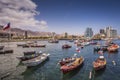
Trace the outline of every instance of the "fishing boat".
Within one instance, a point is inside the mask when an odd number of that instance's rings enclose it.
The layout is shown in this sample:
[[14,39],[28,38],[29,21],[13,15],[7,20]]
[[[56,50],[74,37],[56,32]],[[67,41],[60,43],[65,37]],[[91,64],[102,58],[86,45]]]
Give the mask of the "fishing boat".
[[106,49],[110,52],[114,52],[118,51],[119,47],[119,45],[115,44],[113,44]]
[[37,52],[33,53],[35,52],[32,53],[28,52],[31,53],[23,56],[15,57],[21,61],[25,61],[31,59],[32,59],[39,56],[41,53],[42,55],[41,51],[39,52]]
[[0,50],[3,50],[4,46],[0,46]]
[[84,59],[81,55],[81,57],[75,59],[75,61],[69,63],[62,66],[61,66],[60,70],[61,68],[61,70],[64,74],[76,69],[82,65],[84,61]]
[[68,44],[64,44],[62,47],[62,49],[67,49],[73,47]]
[[70,40],[68,41],[70,42],[74,42],[74,40],[72,39]]
[[47,59],[49,56],[49,54],[43,53],[37,57],[35,57],[35,58],[24,61],[22,63],[28,67],[36,66],[40,64],[46,60],[47,60]]
[[56,43],[60,42],[56,39],[52,39],[47,42],[51,43]]
[[18,47],[26,45],[27,44],[17,44]]
[[36,51],[27,51],[22,53],[25,55],[31,55],[36,53]]
[[68,63],[75,61],[76,58],[70,57],[66,58],[63,58],[63,59],[59,61],[59,64],[62,66]]
[[46,45],[44,44],[38,44],[34,45],[31,45],[31,47],[46,47]]
[[99,56],[99,58],[96,58],[98,59],[93,62],[93,67],[95,70],[96,71],[103,69],[106,67],[106,63],[107,63],[105,58],[103,57],[105,56]]

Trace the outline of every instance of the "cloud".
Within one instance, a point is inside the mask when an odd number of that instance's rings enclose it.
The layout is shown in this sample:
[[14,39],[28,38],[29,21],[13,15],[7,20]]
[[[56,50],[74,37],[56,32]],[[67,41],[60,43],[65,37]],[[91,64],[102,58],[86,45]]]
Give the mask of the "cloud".
[[42,30],[40,29],[45,29],[47,26],[47,22],[43,20],[39,21],[41,20],[36,20],[35,17],[36,16],[40,14],[40,12],[36,11],[37,5],[33,2],[30,0],[0,0],[0,25],[4,25],[9,22],[11,22],[11,27],[15,28],[18,27],[16,28],[27,29],[37,31]]

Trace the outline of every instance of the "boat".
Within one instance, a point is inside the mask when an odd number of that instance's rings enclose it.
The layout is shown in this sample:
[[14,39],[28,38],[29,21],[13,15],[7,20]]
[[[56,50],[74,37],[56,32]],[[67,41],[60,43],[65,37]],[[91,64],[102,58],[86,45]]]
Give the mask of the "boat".
[[63,59],[59,61],[59,64],[62,66],[68,63],[75,61],[75,58],[71,57],[67,57],[69,58],[63,58]]
[[72,39],[70,40],[68,41],[70,42],[74,42],[74,40]]
[[68,44],[64,44],[62,47],[62,49],[67,49],[73,47]]
[[47,42],[51,43],[56,43],[60,42],[56,39],[52,39]]
[[96,58],[98,59],[93,62],[93,67],[95,70],[96,71],[103,69],[106,67],[106,63],[107,63],[105,58],[103,57],[105,56],[99,56],[99,58]]
[[115,44],[113,44],[106,49],[110,52],[114,52],[118,51],[119,47],[119,45]]
[[0,46],[0,50],[3,50],[4,46]]
[[23,46],[27,44],[17,44],[18,47],[22,47]]
[[92,45],[96,45],[98,43],[94,41],[91,41],[90,44]]
[[62,66],[60,67],[62,68],[60,68],[63,73],[65,74],[76,69],[82,65],[84,61],[84,59],[81,55],[81,57],[75,59],[75,61],[69,63]]
[[31,59],[32,59],[39,56],[39,55],[43,53],[40,52],[37,52],[33,54],[31,52],[28,56],[28,54],[23,56],[15,57],[21,61],[25,61]]
[[23,52],[24,55],[31,55],[36,53],[36,51],[26,51],[28,52]]
[[29,48],[30,46],[30,44],[26,44],[21,46],[24,48]]
[[29,46],[31,47],[46,47],[46,45],[44,44],[38,44],[34,45]]
[[31,67],[36,66],[40,64],[46,60],[47,60],[47,59],[49,56],[49,54],[43,53],[37,57],[35,57],[35,58],[24,61],[22,63],[28,67]]

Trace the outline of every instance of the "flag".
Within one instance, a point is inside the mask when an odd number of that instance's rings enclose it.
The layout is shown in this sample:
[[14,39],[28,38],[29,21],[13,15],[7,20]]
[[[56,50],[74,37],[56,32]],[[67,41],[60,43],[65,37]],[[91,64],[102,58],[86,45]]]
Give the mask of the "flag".
[[79,52],[80,54],[80,48],[76,48],[76,52]]
[[10,28],[10,22],[4,26],[3,29],[4,30],[6,30]]

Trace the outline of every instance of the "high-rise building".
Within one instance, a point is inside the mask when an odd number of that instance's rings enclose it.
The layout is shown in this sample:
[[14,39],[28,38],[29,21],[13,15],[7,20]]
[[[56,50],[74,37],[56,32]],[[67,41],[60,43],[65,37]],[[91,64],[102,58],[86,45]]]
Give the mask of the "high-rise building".
[[113,38],[117,37],[117,30],[113,29],[111,28],[113,27],[106,27],[106,37],[109,38]]
[[100,34],[105,34],[105,30],[104,29],[100,29]]
[[93,34],[92,28],[87,28],[85,32],[84,36],[90,38],[94,35]]
[[110,25],[110,27],[106,27],[106,37],[110,38],[111,36],[111,29],[112,31],[111,27]]
[[111,34],[111,38],[116,38],[117,36],[117,30],[113,29],[112,29],[110,33]]

